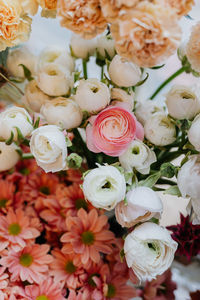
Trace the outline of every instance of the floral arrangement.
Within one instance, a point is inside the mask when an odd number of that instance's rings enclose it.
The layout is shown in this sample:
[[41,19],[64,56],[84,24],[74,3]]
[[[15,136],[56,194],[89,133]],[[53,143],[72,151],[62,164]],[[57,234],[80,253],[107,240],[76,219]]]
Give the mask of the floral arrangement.
[[[176,77],[184,72],[200,77],[200,44],[199,33],[200,23],[196,24],[186,42],[181,44],[180,19],[188,15],[194,4],[194,0],[157,0],[151,1],[141,0],[0,0],[0,7],[0,95],[1,99],[0,110],[0,300],[101,300],[156,299],[175,299],[176,284],[172,281],[170,268],[175,256],[179,259],[185,257],[188,262],[200,253],[200,184],[200,99],[198,87],[175,85],[167,92],[165,102],[159,105],[154,99],[164,87]],[[37,13],[39,6],[42,17],[59,18],[61,25],[73,32],[68,50],[54,45],[46,48],[37,56],[30,52],[23,43],[28,40],[31,29],[31,17]],[[182,66],[142,102],[137,101],[137,92],[148,79],[148,68],[159,69],[176,50]],[[191,198],[188,205],[188,216],[181,215],[180,224],[165,228],[159,224],[163,211],[163,204],[159,193]],[[88,69],[95,65],[99,67],[99,74],[94,78],[88,78]]]

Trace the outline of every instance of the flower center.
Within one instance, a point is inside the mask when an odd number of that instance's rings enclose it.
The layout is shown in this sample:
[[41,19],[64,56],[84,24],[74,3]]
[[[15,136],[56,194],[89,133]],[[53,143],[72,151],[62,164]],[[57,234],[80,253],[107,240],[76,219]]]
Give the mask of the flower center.
[[33,262],[33,258],[30,254],[26,253],[21,255],[19,260],[21,265],[25,267],[29,267],[32,263]]
[[8,200],[6,199],[0,199],[0,208],[5,208],[6,206],[6,204]]
[[88,279],[88,283],[91,287],[95,288],[97,286],[94,280],[93,281],[93,277],[99,277],[101,276],[97,273],[93,273],[95,274],[91,274]]
[[45,186],[41,186],[43,187],[40,187],[40,192],[46,195],[50,195],[50,191],[49,187]]
[[88,206],[87,202],[83,199],[79,198],[80,199],[76,199],[75,204],[75,208],[78,210],[81,208],[85,209],[87,212]]
[[106,297],[109,298],[113,298],[114,297],[116,293],[116,289],[114,285],[110,284],[108,284],[108,291]]
[[94,242],[94,234],[92,232],[88,231],[84,232],[83,232],[81,236],[82,240],[82,242],[86,245],[92,245]]
[[49,298],[47,296],[43,295],[39,296],[35,299],[38,300],[49,300]]
[[148,243],[148,247],[154,251],[158,250],[157,249],[156,246],[152,243]]
[[68,261],[66,264],[65,269],[67,273],[71,274],[75,272],[76,271],[76,267],[74,265],[72,261]]
[[24,175],[29,175],[30,174],[30,170],[28,168],[24,168],[20,170],[20,173]]
[[132,150],[132,154],[137,155],[140,153],[140,150],[138,146],[134,147]]
[[10,225],[9,224],[8,231],[10,235],[12,235],[16,236],[17,235],[21,232],[21,228],[19,224],[15,223],[14,223]]
[[109,181],[105,181],[107,182],[100,188],[105,189],[109,189],[111,187],[111,183]]

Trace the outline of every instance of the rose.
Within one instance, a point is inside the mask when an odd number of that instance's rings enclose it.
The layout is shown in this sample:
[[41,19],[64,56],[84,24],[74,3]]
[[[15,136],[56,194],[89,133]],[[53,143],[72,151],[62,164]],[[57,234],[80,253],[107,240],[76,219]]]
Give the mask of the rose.
[[126,59],[123,58],[118,55],[115,55],[110,64],[108,72],[111,79],[113,83],[119,86],[126,87],[134,86],[135,85],[140,81],[141,77],[141,71],[139,67]]
[[18,149],[16,145],[13,142],[11,145],[7,145],[3,142],[0,142],[0,172],[6,171],[14,167],[18,161],[19,161],[20,157],[16,150]]
[[56,125],[62,128],[63,129],[69,129],[76,128],[81,124],[82,120],[82,113],[80,108],[76,102],[68,98],[59,97],[52,100],[48,101],[47,101],[43,104],[40,111],[46,120],[48,124]]
[[159,146],[163,146],[168,145],[172,143],[176,140],[176,130],[175,126],[170,120],[166,114],[162,113],[157,113],[153,115],[145,122],[144,128],[145,134],[145,135],[148,140],[155,145]]
[[122,166],[127,172],[131,172],[134,167],[139,173],[143,174],[149,174],[150,169],[150,165],[155,162],[156,162],[156,156],[154,152],[149,147],[139,140],[133,140],[128,149],[120,156],[119,155],[119,160]]
[[30,142],[30,148],[31,152],[35,158],[38,165],[47,172],[57,172],[66,169],[66,160],[68,151],[67,150],[67,146],[65,136],[58,126],[52,125],[46,125],[39,128],[33,131],[32,136]]
[[137,103],[135,111],[135,114],[139,122],[143,125],[144,125],[147,120],[153,115],[159,112],[163,112],[164,114],[164,110],[163,107],[160,107],[155,104],[154,101],[150,100],[145,100],[147,101],[142,101]]
[[188,138],[190,143],[194,146],[197,151],[200,151],[200,114],[198,114],[193,121],[191,126],[189,130],[188,131]]
[[144,222],[151,219],[153,217],[160,218],[163,210],[163,206],[161,200],[153,190],[147,187],[136,187],[128,192],[126,195],[126,201],[120,201],[115,208],[115,213],[117,221],[121,226],[126,227],[131,227],[137,224],[137,223]]
[[97,50],[99,55],[100,53],[101,58],[107,58],[107,54],[108,54],[110,59],[112,59],[115,55],[115,43],[113,39],[112,39],[110,35],[102,35],[97,38]]
[[117,103],[116,106],[110,106],[102,111],[96,116],[91,117],[89,120],[90,123],[87,125],[86,132],[86,138],[88,149],[96,153],[102,152],[108,155],[113,156],[119,156],[123,154],[129,146],[133,139],[138,138],[142,140],[144,136],[143,133],[144,133],[143,128],[139,122],[138,123],[136,119],[130,110],[128,110],[129,106],[123,103]]
[[86,199],[91,202],[94,207],[109,210],[113,209],[117,203],[124,199],[126,191],[126,184],[125,179],[118,169],[112,166],[99,166],[99,167],[92,170],[84,177],[83,186],[83,191]]
[[128,267],[133,269],[134,272],[141,281],[151,280],[156,278],[157,275],[160,275],[166,271],[170,266],[173,260],[175,252],[177,248],[177,243],[172,239],[168,230],[154,223],[147,222],[143,224],[136,227],[125,239],[124,248],[125,256],[127,263]]
[[31,117],[25,109],[20,107],[14,106],[12,106],[7,108],[7,109],[0,113],[0,137],[6,140],[10,138],[11,136],[12,131],[13,133],[13,139],[16,141],[18,139],[18,135],[17,128],[21,131],[22,135],[25,137],[29,136],[33,130],[32,121]]
[[97,46],[97,42],[96,39],[87,40],[80,37],[80,36],[73,34],[71,38],[71,48],[73,56],[74,56],[77,58],[88,59],[88,57],[94,55]]
[[89,79],[85,80],[81,80],[77,88],[76,94],[74,97],[75,100],[82,110],[91,113],[98,112],[106,107],[110,102],[110,92],[108,87],[97,79]]
[[112,88],[111,93],[111,99],[112,101],[123,102],[127,103],[131,106],[130,107],[132,111],[134,107],[134,95],[135,95],[133,91],[132,90],[130,94],[129,94],[125,91],[119,88]]
[[168,110],[169,114],[174,118],[179,120],[186,119],[191,119],[197,115],[200,111],[200,100],[193,88],[187,87],[180,85],[175,85],[168,93],[166,97],[166,103]]

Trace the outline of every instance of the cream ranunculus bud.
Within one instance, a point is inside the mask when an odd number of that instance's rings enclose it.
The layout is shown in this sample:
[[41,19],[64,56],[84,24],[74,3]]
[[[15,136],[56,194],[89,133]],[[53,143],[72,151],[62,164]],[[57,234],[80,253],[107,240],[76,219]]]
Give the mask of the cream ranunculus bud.
[[129,94],[125,91],[119,88],[112,88],[111,93],[111,100],[119,102],[124,102],[129,104],[132,111],[134,107],[134,94],[135,96],[134,92],[131,92],[131,94]]
[[126,191],[126,184],[125,179],[118,169],[112,166],[100,166],[92,170],[85,176],[83,184],[83,191],[86,199],[91,202],[94,207],[109,210],[113,209],[116,205],[118,203],[124,199]]
[[141,79],[141,71],[139,67],[133,63],[123,58],[116,54],[110,64],[108,72],[113,83],[119,86],[126,87],[128,87],[136,85]]
[[160,106],[155,105],[154,101],[150,100],[145,100],[147,101],[142,101],[137,103],[135,113],[136,116],[138,121],[144,126],[145,122],[154,114],[158,113],[159,112],[163,112],[164,114],[164,110],[163,107],[158,107]]
[[19,161],[20,157],[16,150],[18,149],[16,145],[13,142],[11,145],[7,145],[3,142],[0,142],[0,172],[6,171],[14,167],[18,161]]
[[60,97],[59,97],[52,100],[45,102],[42,106],[40,111],[46,120],[48,124],[56,125],[62,128],[63,129],[69,129],[76,128],[81,124],[82,120],[82,112],[80,108],[76,102],[68,98]]
[[18,135],[16,127],[19,128],[19,129],[24,137],[30,136],[32,131],[33,131],[32,121],[31,117],[25,109],[20,107],[14,106],[12,106],[7,108],[7,109],[0,113],[0,137],[6,140],[10,138],[11,136],[12,131],[14,135],[13,139],[16,141],[18,139]]
[[50,100],[50,97],[42,92],[38,87],[37,84],[36,80],[32,80],[26,85],[25,90],[25,94],[22,99],[24,104],[30,109],[35,112],[40,112],[40,109],[43,103],[46,101]]
[[170,120],[167,115],[166,115],[162,113],[158,113],[153,115],[145,122],[144,129],[146,138],[153,144],[159,146],[163,146],[168,145],[172,143],[176,140],[176,130],[175,126]]
[[21,64],[25,65],[31,72],[33,76],[35,74],[36,62],[36,57],[25,47],[20,47],[22,48],[18,48],[10,50],[9,51],[9,52],[7,60],[7,68],[9,72],[12,76],[17,77],[24,78],[24,71],[22,66],[19,65]]
[[59,65],[53,64],[49,64],[45,66],[38,73],[38,75],[36,79],[38,87],[45,93],[50,96],[61,96],[67,94],[69,91],[73,86],[73,77],[69,71],[67,69],[64,73],[63,68],[62,69]]
[[156,162],[156,156],[154,152],[146,145],[141,141],[139,140],[134,140],[130,145],[126,152],[122,154],[119,158],[119,160],[122,166],[127,172],[131,172],[134,168],[139,172],[142,174],[149,174],[150,169],[150,165],[155,162]]
[[172,239],[170,234],[168,230],[154,223],[148,222],[138,226],[125,238],[124,249],[126,261],[129,268],[132,268],[137,277],[142,281],[150,281],[156,278],[156,276],[162,274],[170,267],[173,260],[175,252],[177,248],[177,243]]
[[95,39],[88,40],[84,39],[77,35],[73,34],[71,38],[71,49],[74,56],[78,58],[86,59],[90,56],[94,55],[95,51],[97,47],[97,40]]
[[102,35],[97,38],[97,50],[98,52],[101,56],[102,57],[106,58],[106,51],[107,53],[111,59],[115,56],[116,51],[115,50],[115,43],[113,39],[112,39],[110,35],[109,36],[105,35]]
[[188,87],[180,85],[175,85],[169,92],[166,97],[166,103],[168,110],[169,114],[174,118],[179,120],[186,119],[191,119],[197,115],[200,111],[200,100],[193,88]]
[[197,151],[200,151],[200,114],[198,114],[193,121],[191,126],[188,132],[188,138],[190,143],[194,146]]
[[95,113],[100,111],[106,107],[110,102],[110,92],[108,87],[97,79],[88,79],[86,80],[81,80],[77,88],[76,94],[74,97],[75,100],[82,110],[91,113]]
[[161,199],[158,196],[153,190],[147,187],[137,187],[126,194],[126,199],[127,203],[122,201],[116,205],[115,209],[115,213],[117,221],[121,226],[126,227],[131,227],[141,222],[144,222],[151,219],[153,217],[160,218],[163,210],[163,207]]
[[46,172],[57,172],[66,169],[67,165],[66,159],[68,153],[67,149],[67,145],[65,136],[59,127],[52,125],[46,125],[39,128],[33,131],[32,136],[30,142],[30,148],[31,152],[35,158],[38,165]]
[[70,54],[66,51],[66,49],[56,46],[49,46],[43,50],[40,54],[38,60],[38,71],[42,70],[46,65],[51,64],[59,65],[61,67],[65,70],[69,70],[72,73],[74,71],[75,65],[74,60]]
[[178,174],[177,179],[177,183],[180,191],[183,197],[189,196],[190,197],[194,199],[199,199],[200,191],[200,156],[198,155],[193,155],[195,156],[191,156],[189,160],[182,166]]

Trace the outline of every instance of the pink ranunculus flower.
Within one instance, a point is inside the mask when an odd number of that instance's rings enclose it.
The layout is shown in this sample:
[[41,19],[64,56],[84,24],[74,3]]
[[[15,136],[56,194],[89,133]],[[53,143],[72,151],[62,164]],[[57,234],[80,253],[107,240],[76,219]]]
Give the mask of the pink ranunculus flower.
[[107,108],[101,111],[98,115],[90,117],[86,130],[87,146],[90,151],[97,153],[102,152],[110,156],[114,156],[116,157],[122,155],[126,150],[130,144],[135,138],[143,140],[144,136],[144,130],[141,124],[137,120],[130,108],[128,104],[118,102],[113,105],[107,107]]

